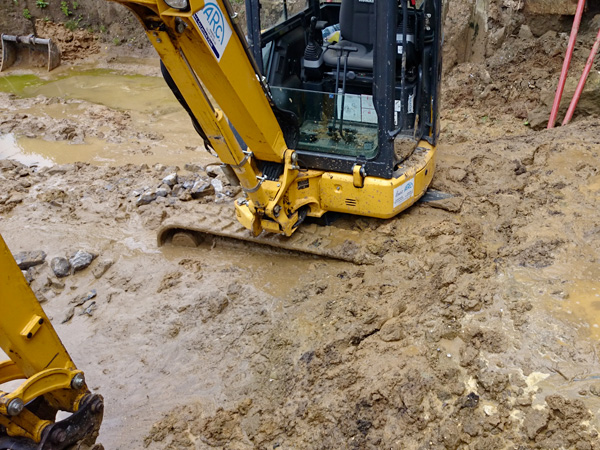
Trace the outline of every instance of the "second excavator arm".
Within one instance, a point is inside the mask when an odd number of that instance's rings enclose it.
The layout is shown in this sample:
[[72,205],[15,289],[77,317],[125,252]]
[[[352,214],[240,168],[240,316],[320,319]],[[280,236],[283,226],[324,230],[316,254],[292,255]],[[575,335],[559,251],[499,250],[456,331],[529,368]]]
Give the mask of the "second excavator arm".
[[[77,369],[16,263],[4,241],[0,235],[0,347],[9,359],[0,363],[0,450],[62,450],[76,444],[91,447],[96,439],[103,415],[103,400],[101,396],[91,393],[86,385],[83,372]],[[18,386],[10,392],[4,392],[4,384],[11,382],[15,383],[20,380]],[[58,411],[73,413],[64,420],[56,421]]]

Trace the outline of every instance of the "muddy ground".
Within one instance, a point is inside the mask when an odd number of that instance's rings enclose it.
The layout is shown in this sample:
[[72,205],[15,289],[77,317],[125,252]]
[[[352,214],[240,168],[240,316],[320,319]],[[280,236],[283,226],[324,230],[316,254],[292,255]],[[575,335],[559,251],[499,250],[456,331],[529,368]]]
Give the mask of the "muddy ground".
[[[456,197],[439,203],[420,203],[392,220],[346,218],[334,226],[356,229],[370,253],[370,264],[360,265],[221,241],[205,242],[195,249],[156,246],[156,231],[166,218],[196,215],[206,203],[231,204],[238,193],[216,169],[202,169],[216,159],[204,151],[188,120],[159,78],[157,60],[130,60],[110,45],[49,75],[37,72],[42,81],[0,77],[0,108],[0,137],[4,159],[0,160],[0,232],[13,252],[44,250],[45,262],[27,271],[31,284],[77,365],[86,372],[89,387],[107,399],[100,439],[107,449],[264,448],[429,448],[442,449],[559,448],[598,449],[600,420],[600,265],[600,128],[591,83],[575,121],[570,126],[538,131],[547,112],[567,41],[555,18],[529,20],[517,9],[498,8],[496,20],[505,27],[500,40],[477,41],[485,56],[448,43],[439,160],[433,186]],[[97,255],[89,267],[59,279],[49,263],[79,250]],[[588,13],[572,73],[579,73],[593,39],[595,18]],[[448,12],[448,42],[465,30],[459,7]]]

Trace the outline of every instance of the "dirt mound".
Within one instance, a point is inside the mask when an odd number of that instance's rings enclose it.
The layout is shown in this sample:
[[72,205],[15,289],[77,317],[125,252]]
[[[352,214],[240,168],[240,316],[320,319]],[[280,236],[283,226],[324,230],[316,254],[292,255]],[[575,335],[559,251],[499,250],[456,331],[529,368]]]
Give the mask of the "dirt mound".
[[[443,108],[447,110],[467,106],[477,109],[483,117],[493,117],[500,114],[507,114],[530,123],[539,130],[547,122],[566,50],[572,17],[525,14],[522,2],[474,2],[470,0],[449,1],[445,27],[447,41],[444,46],[444,71]],[[565,113],[597,32],[600,17],[595,9],[590,9],[584,15],[561,108],[561,114]],[[597,106],[600,89],[598,78],[593,73],[588,82],[577,111],[578,116],[600,115],[600,110]]]
[[100,51],[100,47],[97,41],[97,36],[86,30],[81,29],[69,30],[62,24],[55,23],[42,20],[36,20],[36,30],[39,36],[46,38],[52,38],[58,46],[61,52],[61,61],[74,61],[79,59],[83,59]]

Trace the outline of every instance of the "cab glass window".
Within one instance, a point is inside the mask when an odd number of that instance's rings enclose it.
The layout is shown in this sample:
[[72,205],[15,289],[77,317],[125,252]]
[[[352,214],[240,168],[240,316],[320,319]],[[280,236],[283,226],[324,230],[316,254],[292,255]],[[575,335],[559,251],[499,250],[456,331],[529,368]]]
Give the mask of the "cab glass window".
[[261,7],[260,12],[261,27],[263,32],[264,31],[281,23],[308,8],[308,0],[260,0]]

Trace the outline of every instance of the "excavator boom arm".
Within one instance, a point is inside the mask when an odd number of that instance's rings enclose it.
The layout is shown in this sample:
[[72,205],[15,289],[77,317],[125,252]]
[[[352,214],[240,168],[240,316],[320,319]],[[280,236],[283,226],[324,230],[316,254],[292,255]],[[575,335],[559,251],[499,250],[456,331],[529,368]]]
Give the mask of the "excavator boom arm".
[[[280,214],[282,195],[296,177],[295,162],[275,112],[283,116],[288,140],[293,140],[295,130],[290,117],[276,108],[260,75],[243,34],[232,19],[234,15],[227,0],[190,0],[188,7],[177,9],[170,7],[162,0],[114,0],[130,9],[139,20],[191,113],[221,161],[233,169],[248,200],[236,203],[236,213],[240,221],[257,236],[264,228],[290,236],[298,219],[298,213]],[[257,160],[282,164],[289,183],[265,183],[266,179],[257,164]],[[235,138],[234,129],[242,140]]]

